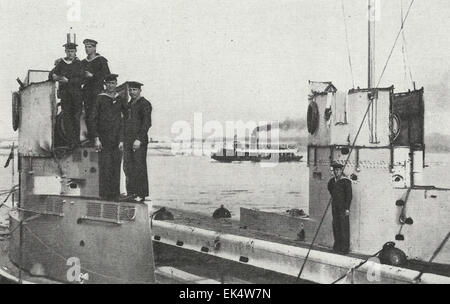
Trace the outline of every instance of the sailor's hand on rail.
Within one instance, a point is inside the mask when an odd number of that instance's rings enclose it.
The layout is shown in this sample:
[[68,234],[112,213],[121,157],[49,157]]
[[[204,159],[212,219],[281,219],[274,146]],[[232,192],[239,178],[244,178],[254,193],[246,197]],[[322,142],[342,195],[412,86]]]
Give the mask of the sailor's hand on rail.
[[345,210],[345,216],[349,216],[350,214],[350,210]]
[[134,152],[140,148],[141,144],[141,143],[140,141],[136,139],[133,144],[133,150]]
[[124,149],[124,145],[123,142],[120,142],[118,147],[121,152],[122,150],[122,153]]
[[100,140],[97,136],[95,139],[95,147],[97,151],[101,151],[102,149],[102,145]]

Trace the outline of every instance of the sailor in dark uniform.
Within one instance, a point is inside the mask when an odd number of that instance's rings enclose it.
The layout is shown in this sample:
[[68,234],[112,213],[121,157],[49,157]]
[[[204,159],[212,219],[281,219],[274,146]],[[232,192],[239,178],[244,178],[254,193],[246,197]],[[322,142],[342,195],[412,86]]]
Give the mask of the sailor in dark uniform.
[[129,94],[131,98],[128,104],[128,116],[125,121],[124,138],[124,169],[126,177],[126,181],[127,195],[135,198],[137,201],[142,200],[149,195],[147,169],[147,161],[146,161],[148,142],[148,132],[151,125],[151,119],[152,105],[148,100],[141,96],[141,88],[142,84],[138,82],[128,82]]
[[347,254],[350,249],[350,227],[349,223],[350,207],[352,196],[352,185],[351,180],[344,176],[343,171],[343,165],[333,161],[332,165],[334,177],[329,180],[328,185],[328,191],[330,192],[332,199],[332,215],[333,219],[332,224],[333,228],[334,244],[333,248],[336,253]]
[[117,79],[118,75],[114,74],[106,75],[104,80],[106,91],[98,95],[90,116],[92,129],[92,134],[95,140],[95,145],[99,153],[99,191],[100,197],[110,200],[115,200],[119,198],[120,192],[120,171],[123,147],[124,134],[123,115],[127,115],[126,102],[123,98],[116,93]]
[[83,96],[85,113],[88,130],[88,138],[93,139],[91,128],[89,122],[91,121],[90,116],[92,111],[92,107],[97,97],[103,90],[103,81],[105,76],[110,74],[110,72],[107,59],[96,52],[97,41],[90,39],[85,39],[83,42],[87,56],[82,62],[85,73],[85,77],[83,89]]
[[84,75],[83,67],[80,60],[76,56],[77,44],[69,42],[64,45],[66,54],[66,57],[56,61],[54,69],[49,74],[49,79],[60,82],[57,94],[61,101],[60,105],[63,113],[68,119],[65,124],[66,130],[66,135],[68,138],[69,144],[72,149],[80,145],[80,120],[82,109],[82,94],[81,87]]

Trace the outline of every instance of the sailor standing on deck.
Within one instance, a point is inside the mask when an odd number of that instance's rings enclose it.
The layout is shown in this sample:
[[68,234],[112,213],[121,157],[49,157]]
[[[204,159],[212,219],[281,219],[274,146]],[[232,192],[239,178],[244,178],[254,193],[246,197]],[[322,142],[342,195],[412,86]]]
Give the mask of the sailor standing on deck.
[[112,200],[118,199],[120,194],[120,171],[123,147],[124,135],[124,115],[127,115],[126,102],[120,95],[116,93],[117,80],[118,74],[109,74],[104,79],[106,91],[98,95],[90,116],[92,129],[92,135],[95,140],[95,145],[100,154],[99,157],[99,193],[101,198]]
[[83,89],[83,96],[85,113],[88,131],[88,138],[93,139],[93,136],[90,123],[90,116],[92,112],[93,105],[97,97],[103,90],[103,81],[105,76],[110,74],[110,72],[107,59],[96,52],[96,47],[98,42],[92,39],[85,39],[83,42],[87,56],[82,62],[83,67],[85,71],[85,79]]
[[148,132],[151,125],[151,118],[152,106],[150,102],[141,96],[141,88],[143,84],[136,82],[127,82],[128,86],[129,94],[131,98],[128,104],[128,116],[125,120],[124,137],[124,168],[126,179],[126,183],[127,195],[138,201],[142,200],[149,195],[147,169],[147,164],[146,160],[148,141]]
[[65,48],[66,57],[56,60],[54,69],[49,74],[49,79],[60,82],[57,94],[61,101],[61,109],[68,119],[65,125],[67,129],[67,136],[71,150],[80,145],[80,120],[82,109],[82,94],[81,87],[84,75],[83,68],[80,60],[76,56],[77,44],[69,41],[63,45]]
[[352,187],[350,179],[344,176],[343,171],[343,165],[333,161],[332,165],[334,177],[329,180],[328,185],[328,191],[330,192],[332,200],[332,215],[333,219],[332,221],[334,241],[333,250],[338,253],[345,254],[349,253],[350,247],[350,227],[349,223],[350,207],[352,196]]

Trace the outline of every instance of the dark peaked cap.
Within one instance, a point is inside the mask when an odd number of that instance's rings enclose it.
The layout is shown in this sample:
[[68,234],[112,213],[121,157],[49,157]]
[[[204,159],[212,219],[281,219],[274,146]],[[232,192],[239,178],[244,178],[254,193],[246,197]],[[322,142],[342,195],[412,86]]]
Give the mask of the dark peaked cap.
[[92,39],[85,39],[83,42],[83,44],[91,44],[95,46],[96,46],[98,42]]
[[78,45],[74,43],[69,42],[69,43],[64,44],[63,47],[65,47],[67,49],[76,49],[76,48]]
[[106,82],[108,81],[112,81],[117,80],[118,74],[108,74],[110,75],[106,75],[104,78],[105,83]]
[[130,88],[136,88],[140,89],[143,84],[139,82],[133,81],[128,81],[127,83]]

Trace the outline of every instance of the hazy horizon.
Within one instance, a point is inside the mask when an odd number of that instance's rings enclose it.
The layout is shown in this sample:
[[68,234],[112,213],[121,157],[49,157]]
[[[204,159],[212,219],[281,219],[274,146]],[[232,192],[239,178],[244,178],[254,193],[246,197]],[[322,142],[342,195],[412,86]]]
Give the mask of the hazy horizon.
[[[352,87],[348,58],[341,1],[311,0],[276,0],[226,1],[212,0],[128,1],[80,0],[80,20],[68,22],[67,15],[71,1],[46,0],[37,2],[29,0],[10,1],[0,0],[0,41],[1,45],[0,60],[3,68],[0,72],[0,96],[3,110],[0,116],[0,137],[14,136],[11,125],[11,92],[17,90],[16,77],[23,78],[28,69],[51,69],[55,59],[64,55],[63,44],[70,26],[77,35],[78,57],[85,58],[82,42],[85,37],[99,40],[98,52],[108,58],[111,71],[119,75],[119,82],[133,79],[144,83],[143,93],[153,104],[153,126],[149,135],[154,138],[171,136],[171,127],[175,121],[193,122],[194,113],[202,113],[204,121],[265,121],[306,118],[308,80],[333,81],[338,90],[345,91]],[[446,0],[415,0],[405,26],[407,63],[411,70],[418,89],[425,86],[426,118],[425,131],[429,134],[435,132],[450,134],[445,126],[450,125],[448,98],[449,37],[448,33],[450,8]],[[366,87],[367,69],[367,1],[344,0],[355,86]],[[382,1],[377,22],[376,50],[376,74],[378,78],[400,27],[400,1]],[[411,89],[408,70],[405,74],[402,52],[402,37],[400,37],[380,86],[396,86],[396,92]],[[403,0],[403,11],[409,6],[410,0]]]

